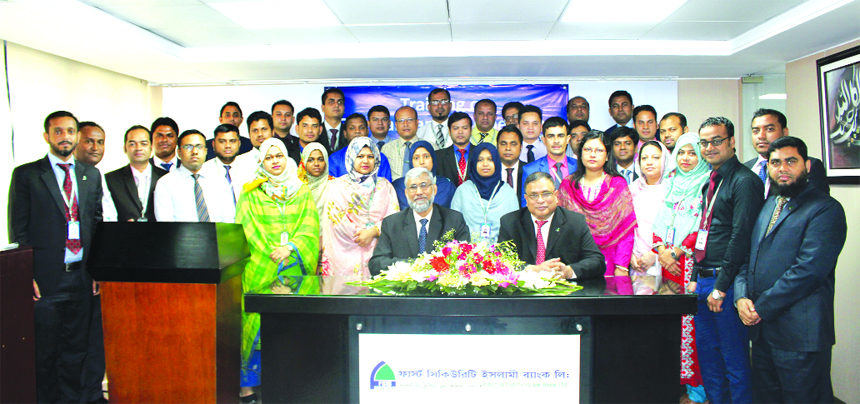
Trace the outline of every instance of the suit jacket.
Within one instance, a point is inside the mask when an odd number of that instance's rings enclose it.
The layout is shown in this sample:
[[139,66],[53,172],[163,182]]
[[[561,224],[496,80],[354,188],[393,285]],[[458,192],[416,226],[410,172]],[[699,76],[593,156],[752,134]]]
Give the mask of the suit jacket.
[[[514,179],[516,185],[515,192],[519,198],[523,189],[524,179],[522,175],[524,168],[528,163],[518,159],[517,168],[517,173],[518,173]],[[501,167],[502,177],[502,181],[505,182],[507,181],[507,177],[506,170],[504,166]],[[520,200],[520,207],[524,206]]]
[[419,251],[418,232],[413,213],[413,209],[409,208],[384,218],[381,227],[381,232],[378,241],[368,265],[371,275],[376,275],[389,266],[397,262],[415,258],[422,252],[433,252],[433,242],[440,239],[447,232],[454,228],[454,239],[462,241],[471,241],[469,230],[461,213],[433,203],[432,216],[428,225],[428,232],[424,251]]
[[[821,191],[829,195],[830,191],[829,182],[826,175],[825,168],[821,160],[813,157],[809,157],[811,165],[808,182]],[[758,157],[745,161],[744,165],[752,170],[753,170],[758,158]]]
[[[560,258],[561,262],[571,266],[578,280],[597,277],[601,276],[606,271],[605,258],[596,244],[586,222],[584,215],[570,211],[560,206],[556,208],[549,230],[546,245],[545,259]],[[498,242],[510,240],[516,245],[519,259],[529,264],[535,264],[537,248],[536,230],[531,214],[526,207],[505,215],[501,218]]]
[[[119,222],[124,222],[130,219],[137,220],[142,217],[142,210],[143,210],[134,179],[131,165],[126,166],[111,172],[105,175],[108,188],[113,198],[117,213]],[[152,168],[150,189],[149,191],[148,202],[144,216],[149,221],[153,222],[157,220],[154,213],[154,194],[157,182],[162,176],[167,174],[167,171],[150,164]]]
[[[527,164],[522,168],[521,184],[525,184],[525,181],[528,176],[535,172],[541,172],[550,173],[550,167],[547,157],[542,157],[532,162]],[[568,167],[568,174],[572,174],[577,169],[577,159],[566,156]],[[525,195],[525,191],[523,187],[520,187],[520,207],[526,207]]]
[[[455,151],[456,146],[451,146],[437,151],[437,162],[434,162],[438,175],[448,178],[456,187],[458,183],[459,175],[458,159],[457,154]],[[472,147],[471,142],[466,146],[470,152]],[[469,179],[468,171],[466,177],[463,181],[464,182]],[[467,167],[468,165],[468,157],[467,159]],[[435,144],[435,141],[430,143]]]
[[[249,138],[239,135],[240,146],[238,152],[235,154],[238,155],[243,154],[251,150],[253,147],[251,140]],[[206,140],[207,153],[206,160],[210,160],[216,157],[214,146],[214,138]]]
[[[151,157],[149,160],[150,164],[156,167],[163,169],[159,163],[154,161],[154,157]],[[182,164],[181,160],[177,158],[177,160],[176,167],[170,167],[173,169],[177,169],[182,166],[180,165]]]
[[[17,167],[13,170],[9,194],[8,219],[9,240],[23,245],[31,245],[33,249],[33,263],[34,279],[38,284],[43,297],[57,292],[64,269],[65,248],[67,233],[66,209],[61,190],[47,156],[43,158]],[[101,175],[96,168],[76,161],[74,168],[77,185],[78,213],[80,222],[80,233],[83,250],[82,269],[77,271],[86,286],[82,292],[91,294],[92,279],[85,267],[89,254],[93,235],[97,224],[102,221],[102,192]]]
[[751,298],[762,321],[750,328],[750,338],[755,341],[762,335],[771,346],[782,350],[811,352],[827,350],[835,343],[834,320],[834,300],[835,266],[846,239],[847,224],[843,208],[837,201],[808,183],[806,189],[787,202],[769,234],[765,233],[776,205],[776,196],[769,197],[761,211],[753,229],[749,262],[742,266],[735,280],[735,299]]

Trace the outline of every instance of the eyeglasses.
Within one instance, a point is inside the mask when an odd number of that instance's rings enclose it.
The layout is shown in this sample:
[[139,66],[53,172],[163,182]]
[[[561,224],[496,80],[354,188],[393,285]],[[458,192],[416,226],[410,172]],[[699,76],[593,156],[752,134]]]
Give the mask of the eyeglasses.
[[553,196],[554,192],[542,192],[544,193],[536,194],[527,194],[528,199],[529,199],[533,201],[537,201],[538,199],[549,200],[549,198]]
[[371,122],[377,123],[378,122],[388,122],[389,120],[389,118],[382,117],[382,118],[377,117],[373,117],[372,119],[371,117]]
[[433,100],[429,101],[429,104],[434,106],[443,105],[450,103],[450,100],[448,99],[442,99],[440,100]]
[[182,146],[180,148],[187,152],[191,152],[192,150],[201,151],[205,148],[205,145],[201,144],[195,145],[189,145],[191,144]]
[[582,149],[583,154],[589,154],[593,152],[598,155],[607,153],[606,152],[606,150],[601,148],[594,148],[588,147]]
[[428,190],[433,184],[425,182],[422,182],[422,183],[409,186],[407,189],[410,193],[416,193],[420,188],[423,192],[424,191]]
[[800,160],[796,158],[789,158],[784,160],[776,159],[772,159],[767,162],[771,168],[777,169],[782,167],[784,162],[789,168],[793,168],[797,166],[800,162]]
[[702,149],[706,149],[709,145],[713,145],[715,147],[719,146],[725,141],[730,138],[729,137],[721,138],[718,137],[710,141],[702,140],[698,141]]
[[411,118],[402,118],[395,121],[395,122],[400,123],[411,123],[415,121],[417,119],[409,117]]
[[506,120],[517,120],[519,118],[519,114],[517,113],[510,115],[505,117]]

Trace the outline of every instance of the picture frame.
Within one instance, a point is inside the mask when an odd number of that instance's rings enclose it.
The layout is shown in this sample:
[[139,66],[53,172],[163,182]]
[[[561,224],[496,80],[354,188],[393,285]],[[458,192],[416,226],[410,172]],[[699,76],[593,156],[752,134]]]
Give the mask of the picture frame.
[[860,185],[860,45],[817,60],[817,69],[823,161],[828,179],[831,184],[849,184]]

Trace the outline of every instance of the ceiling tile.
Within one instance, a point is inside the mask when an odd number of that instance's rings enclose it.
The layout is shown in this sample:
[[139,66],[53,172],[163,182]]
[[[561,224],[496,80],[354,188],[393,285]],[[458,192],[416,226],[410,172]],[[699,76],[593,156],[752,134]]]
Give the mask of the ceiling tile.
[[729,40],[736,37],[760,24],[755,22],[663,22],[640,38],[644,40],[700,40],[704,41],[723,40]]
[[579,23],[557,23],[552,30],[546,39],[549,40],[632,40],[639,39],[657,25],[657,23],[633,23],[615,24]]
[[753,1],[745,0],[690,0],[670,16],[666,21],[671,22],[716,21],[729,22],[733,21],[762,22],[774,17],[804,2],[806,0],[757,0]]
[[179,26],[191,26],[195,27],[206,26],[228,27],[239,28],[239,26],[228,18],[202,3],[194,5],[158,5],[154,6],[142,5],[126,5],[112,6],[103,10],[110,14],[136,25],[149,30],[154,30],[162,27]]
[[[308,44],[345,43],[356,43],[357,39],[353,36],[347,28],[343,26],[336,26],[332,27],[300,28],[252,30],[255,40],[254,44],[261,45],[285,45]],[[327,52],[331,54],[337,54],[337,49],[320,49],[320,52]]]
[[379,42],[383,43],[392,42],[451,42],[451,36],[450,25],[446,23],[442,24],[421,24],[387,25],[349,26],[346,27],[359,42],[372,43]]
[[259,45],[257,35],[242,28],[216,27],[176,25],[152,30],[156,34],[165,38],[168,38],[182,46],[187,48],[202,47],[229,47],[253,45]]
[[453,40],[457,41],[543,41],[547,36],[555,23],[470,23],[460,24],[452,23]]
[[448,23],[448,14],[446,0],[427,0],[415,1],[393,0],[326,0],[326,3],[343,24],[383,24],[406,23]]
[[568,0],[542,0],[539,7],[529,7],[520,0],[448,0],[452,23],[474,23],[497,22],[556,22],[561,15]]

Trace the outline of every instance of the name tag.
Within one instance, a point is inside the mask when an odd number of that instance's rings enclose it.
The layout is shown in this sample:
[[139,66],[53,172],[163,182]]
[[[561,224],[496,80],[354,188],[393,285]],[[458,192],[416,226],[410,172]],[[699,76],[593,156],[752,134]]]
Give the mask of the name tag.
[[285,231],[281,233],[280,242],[280,246],[286,246],[289,242],[289,236],[288,232]]
[[481,227],[481,238],[489,239],[490,237],[490,226],[487,224],[483,224]]
[[80,238],[80,222],[76,221],[72,221],[68,222],[68,239],[73,240],[81,239]]
[[707,240],[708,235],[708,231],[702,229],[698,231],[695,247],[698,250],[704,250]]
[[673,228],[669,228],[667,232],[666,239],[663,241],[667,244],[675,245],[674,237],[675,233],[675,229]]

